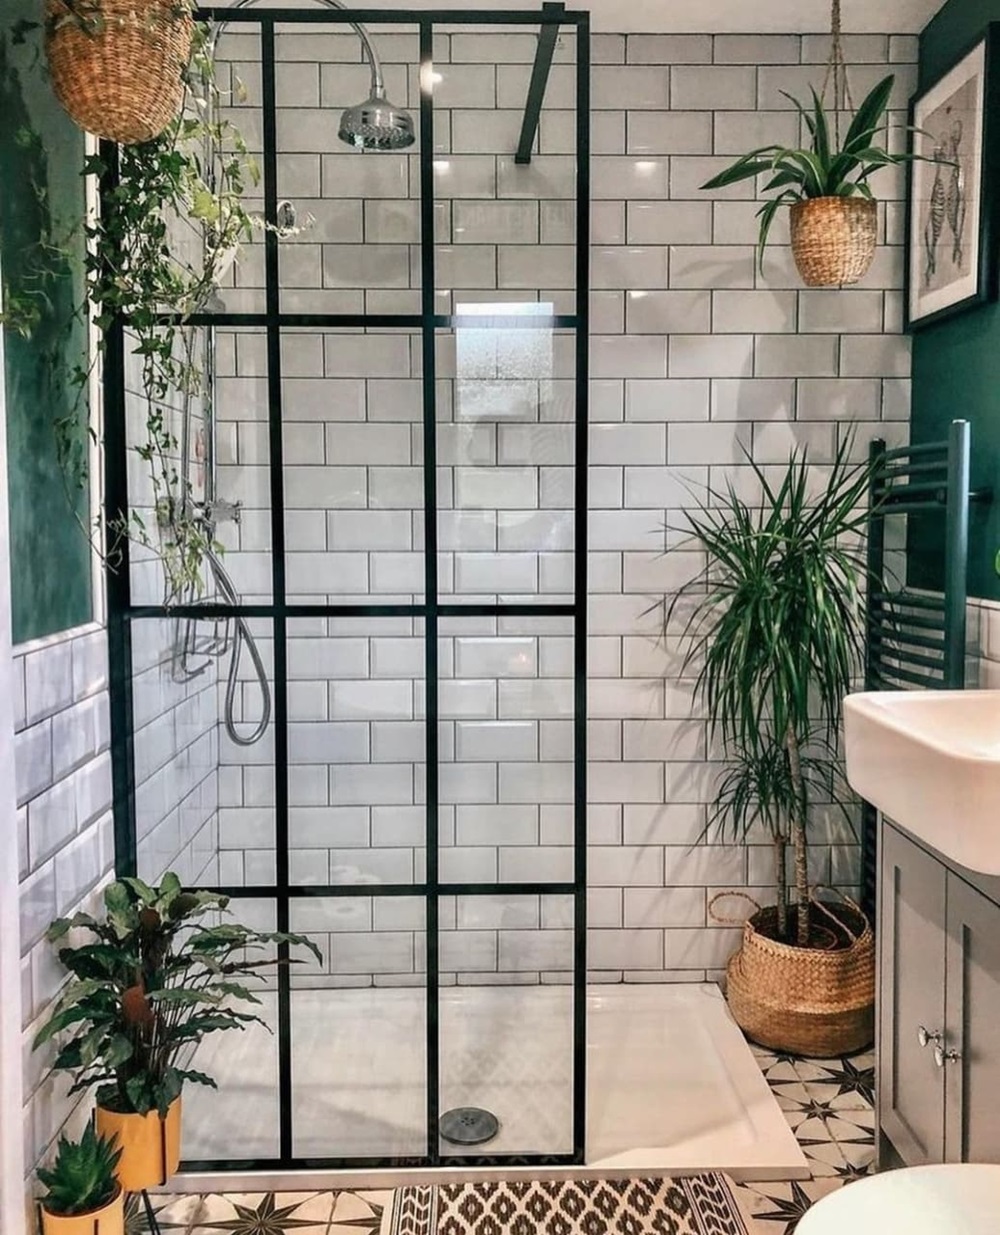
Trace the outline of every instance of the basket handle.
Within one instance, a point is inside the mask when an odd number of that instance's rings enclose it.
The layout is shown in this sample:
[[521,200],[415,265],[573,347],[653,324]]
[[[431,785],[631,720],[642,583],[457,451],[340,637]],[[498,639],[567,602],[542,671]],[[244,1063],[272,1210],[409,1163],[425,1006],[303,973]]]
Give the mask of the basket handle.
[[728,897],[737,897],[749,902],[757,913],[763,908],[755,899],[745,892],[736,890],[717,892],[710,900],[708,906],[709,917],[715,922],[721,925],[744,925],[744,918],[726,916],[717,914],[714,910],[715,902]]
[[817,894],[821,890],[833,893],[841,898],[843,902],[856,911],[863,919],[865,916],[859,905],[848,895],[840,889],[824,884],[816,883],[810,891],[810,902],[836,924],[850,939],[852,946],[857,944],[859,937],[853,933],[847,925],[827,908],[819,899]]

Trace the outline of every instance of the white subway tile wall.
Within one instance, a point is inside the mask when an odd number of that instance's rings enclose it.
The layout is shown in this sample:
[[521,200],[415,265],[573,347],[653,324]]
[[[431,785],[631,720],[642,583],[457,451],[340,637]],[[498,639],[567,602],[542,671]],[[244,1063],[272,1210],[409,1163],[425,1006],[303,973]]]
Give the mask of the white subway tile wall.
[[65,977],[44,935],[53,918],[90,905],[96,891],[113,865],[106,641],[104,631],[95,625],[69,637],[44,640],[14,650],[15,761],[20,862],[20,900],[22,975],[22,1019],[25,1063],[24,1138],[26,1168],[33,1170],[78,1100],[66,1100],[67,1084],[48,1075],[44,1052],[33,1056],[29,1047],[45,1010]]
[[1000,689],[1000,603],[978,599],[970,599],[967,608],[967,656],[966,665],[967,685],[987,689]]
[[[767,847],[698,846],[717,768],[675,630],[660,644],[654,605],[701,566],[699,554],[674,550],[692,494],[730,480],[751,496],[745,455],[776,471],[797,444],[822,466],[853,427],[860,455],[872,435],[905,441],[909,347],[899,331],[902,178],[880,176],[880,257],[859,287],[832,292],[801,289],[781,221],[762,272],[755,267],[752,186],[706,195],[698,185],[750,145],[800,137],[795,108],[780,92],[822,85],[825,48],[818,37],[604,35],[595,41],[593,78],[592,425],[590,441],[589,853],[592,969],[608,980],[716,976],[734,939],[706,907],[718,889],[767,883]],[[407,600],[423,598],[420,338],[398,331],[289,332],[283,343],[285,525],[290,600]],[[558,600],[573,594],[572,337],[526,330],[462,331],[442,332],[438,349],[439,589],[445,599]],[[441,33],[435,43],[435,220],[438,311],[572,311],[574,280],[573,35],[562,34],[531,167],[512,161],[534,43],[530,33]],[[415,622],[296,622],[289,635],[293,882],[410,882],[423,876],[423,634]],[[460,881],[572,878],[572,633],[532,619],[468,619],[441,635],[441,877]],[[348,37],[278,34],[281,190],[310,224],[280,248],[283,308],[419,311],[419,178],[415,154],[358,155],[335,142],[335,111],[364,86]],[[269,596],[263,339],[246,334],[219,337],[220,492],[245,503],[243,526],[226,528],[230,565],[248,599]],[[564,980],[568,968],[547,961],[566,925],[536,897],[504,897],[442,920],[445,981]],[[318,915],[328,962],[306,984],[420,981],[423,921],[390,920],[379,900]],[[274,869],[269,746],[237,751],[221,736],[220,861],[230,883]],[[852,43],[854,94],[894,72],[893,124],[900,125],[914,81],[915,43],[872,35]],[[815,826],[814,874],[849,887],[857,881],[858,848],[825,816]],[[394,97],[416,107],[415,36],[383,35]],[[263,264],[253,259],[236,270],[226,304],[251,309],[259,298]]]
[[[98,913],[101,890],[114,871],[114,851],[106,632],[98,627],[15,650],[15,754],[20,850],[22,1013],[26,1067],[24,1120],[25,1160],[30,1170],[46,1152],[80,1099],[67,1097],[65,1079],[48,1074],[51,1050],[32,1054],[30,1045],[65,975],[44,935],[53,919],[82,909]],[[135,785],[140,874],[155,880],[171,868],[189,885],[217,882],[217,706],[214,669],[193,683],[181,684],[174,678],[174,622],[134,624]]]

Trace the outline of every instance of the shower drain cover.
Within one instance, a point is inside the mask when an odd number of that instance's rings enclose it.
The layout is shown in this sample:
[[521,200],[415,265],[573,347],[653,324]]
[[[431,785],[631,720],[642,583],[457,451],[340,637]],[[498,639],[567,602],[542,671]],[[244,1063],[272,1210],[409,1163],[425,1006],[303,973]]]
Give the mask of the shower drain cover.
[[441,1116],[439,1126],[440,1134],[443,1139],[455,1144],[464,1145],[478,1145],[489,1141],[497,1135],[500,1126],[497,1117],[491,1112],[484,1109],[472,1107],[459,1107],[446,1112]]

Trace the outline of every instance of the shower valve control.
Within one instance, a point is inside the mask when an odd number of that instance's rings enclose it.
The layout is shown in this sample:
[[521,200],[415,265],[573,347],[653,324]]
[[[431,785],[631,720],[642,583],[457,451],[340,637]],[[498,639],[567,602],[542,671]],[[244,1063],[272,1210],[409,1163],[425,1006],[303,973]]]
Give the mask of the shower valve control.
[[917,1036],[919,1044],[922,1048],[926,1048],[930,1044],[935,1044],[936,1050],[940,1050],[940,1046],[943,1042],[945,1036],[939,1031],[930,1031],[920,1024],[917,1031]]
[[213,523],[228,522],[241,523],[242,503],[238,501],[231,502],[221,498],[211,503],[207,513]]

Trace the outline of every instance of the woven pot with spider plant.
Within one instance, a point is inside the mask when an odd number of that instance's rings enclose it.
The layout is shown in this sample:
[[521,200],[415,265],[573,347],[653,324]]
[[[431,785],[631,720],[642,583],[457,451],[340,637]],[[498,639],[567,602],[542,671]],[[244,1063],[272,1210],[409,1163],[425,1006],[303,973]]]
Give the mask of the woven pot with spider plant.
[[[706,568],[664,606],[664,627],[673,631],[683,603],[682,636],[687,645],[685,667],[697,666],[696,690],[706,709],[710,730],[721,740],[726,764],[709,822],[743,842],[762,824],[773,847],[778,937],[808,948],[811,943],[807,829],[813,803],[847,802],[837,770],[842,700],[860,670],[863,647],[863,586],[866,568],[862,546],[869,468],[851,462],[851,437],[840,445],[830,466],[821,470],[810,465],[805,450],[792,452],[779,483],[773,483],[757,463],[747,461],[760,492],[757,504],[742,498],[731,480],[724,490],[711,490],[687,516],[693,540],[706,556]],[[786,848],[795,854],[792,897],[786,881]]]
[[763,192],[773,195],[759,208],[758,262],[762,264],[772,225],[781,207],[789,204],[793,254],[804,281],[810,286],[839,286],[858,282],[868,270],[875,254],[877,237],[877,206],[869,180],[881,168],[906,162],[916,156],[887,150],[883,132],[894,79],[891,74],[878,83],[859,106],[841,143],[836,122],[832,125],[821,97],[811,87],[812,105],[810,109],[786,92],[782,92],[796,108],[809,133],[809,146],[794,149],[776,143],[752,150],[701,186],[705,190],[720,189],[759,176],[767,177]]

